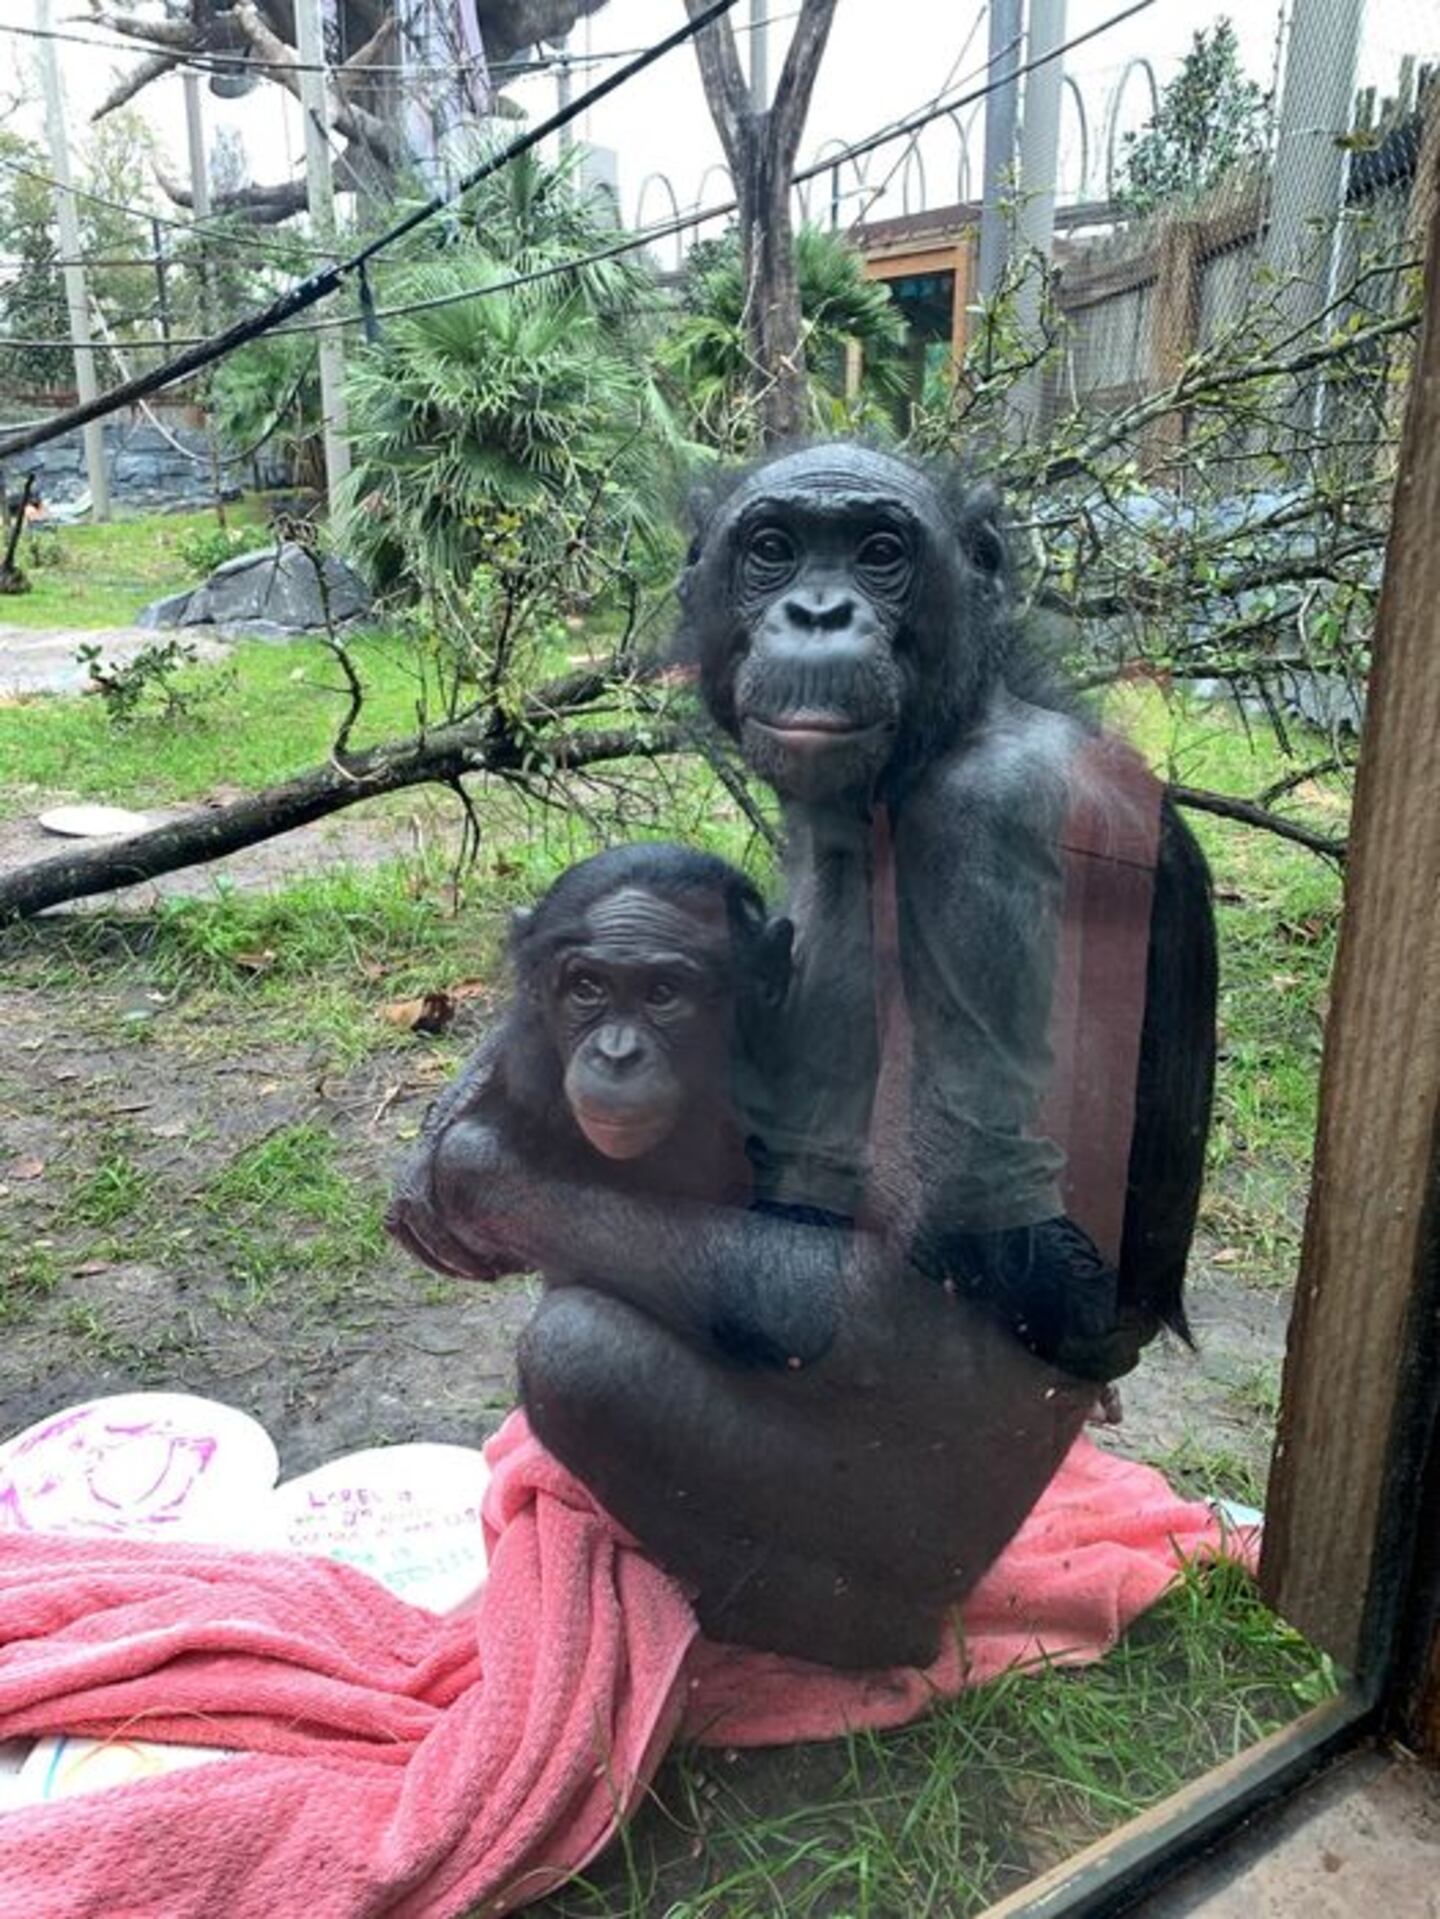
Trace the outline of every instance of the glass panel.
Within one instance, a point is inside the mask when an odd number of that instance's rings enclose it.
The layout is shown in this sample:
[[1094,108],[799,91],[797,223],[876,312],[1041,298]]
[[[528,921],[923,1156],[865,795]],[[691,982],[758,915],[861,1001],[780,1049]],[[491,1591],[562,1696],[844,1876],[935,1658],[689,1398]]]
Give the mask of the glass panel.
[[[952,204],[1004,104],[973,30],[924,127],[867,157],[876,71],[895,65],[897,119],[956,53],[920,0],[875,35],[874,9],[839,10],[807,142],[855,229],[798,234],[799,334],[780,349],[787,295],[757,222],[692,245],[678,278],[618,249],[614,205],[583,190],[597,163],[524,161],[470,197],[437,248],[393,254],[379,335],[350,354],[351,480],[329,519],[320,507],[321,403],[301,336],[267,336],[228,360],[202,398],[211,448],[177,406],[154,424],[197,468],[285,484],[188,517],[158,515],[111,427],[120,526],[89,524],[71,440],[18,504],[1,597],[0,867],[0,941],[0,1552],[105,1538],[305,1550],[314,1608],[286,1604],[300,1645],[338,1558],[428,1613],[357,1586],[336,1641],[383,1702],[352,1726],[333,1695],[286,1720],[284,1751],[313,1759],[327,1720],[385,1748],[372,1827],[333,1826],[367,1866],[423,1798],[457,1857],[495,1822],[464,1893],[569,1914],[973,1914],[1342,1689],[1347,1676],[1260,1601],[1253,1579],[1304,1209],[1352,779],[1415,323],[1437,32],[1428,8],[1384,5],[1069,11],[1063,77],[1026,57],[1021,136],[978,203]],[[267,1702],[176,1703],[147,1670],[142,1694],[53,1710],[0,1750],[0,1809],[266,1744]],[[112,337],[156,285],[155,329],[262,299],[288,242],[233,234],[205,268],[162,251],[117,147],[84,176],[119,223],[86,230]],[[0,144],[0,220],[18,263],[0,289],[0,378],[36,409],[69,360],[24,361],[62,323],[49,208],[21,196]],[[634,97],[613,129],[618,178],[686,178]],[[933,246],[942,209],[957,271],[868,278],[900,245]],[[270,1618],[252,1565],[217,1566],[240,1619]],[[105,844],[117,849],[39,871],[59,832]],[[368,175],[341,194],[357,232],[375,215]],[[125,629],[156,594],[174,633]],[[239,1773],[197,1771],[192,1806]]]

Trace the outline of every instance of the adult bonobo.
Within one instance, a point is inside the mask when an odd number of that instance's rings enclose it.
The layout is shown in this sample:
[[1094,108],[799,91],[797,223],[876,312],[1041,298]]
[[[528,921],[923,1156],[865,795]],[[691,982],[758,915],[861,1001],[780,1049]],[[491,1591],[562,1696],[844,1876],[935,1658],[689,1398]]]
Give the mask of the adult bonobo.
[[773,1190],[852,1213],[887,1175],[867,1137],[883,1048],[874,992],[887,937],[898,949],[897,1002],[913,1055],[905,1092],[905,1220],[919,1264],[984,1304],[1036,1351],[1073,1373],[1107,1381],[1128,1369],[1162,1322],[1185,1333],[1182,1281],[1199,1195],[1214,1064],[1215,954],[1208,876],[1192,837],[1133,756],[1092,736],[1049,692],[1020,631],[996,496],[860,447],[826,446],[777,458],[743,477],[703,520],[683,587],[686,632],[710,710],[783,802],[797,970],[780,1053],[751,1089],[754,1121],[774,1156]]
[[[1158,818],[1158,859],[1147,857],[1145,790],[1040,695],[1011,623],[1005,549],[988,495],[949,499],[910,466],[867,453],[824,448],[777,461],[742,480],[703,525],[685,587],[687,623],[712,708],[785,802],[796,970],[777,1030],[737,1054],[747,1124],[762,1143],[760,1205],[746,1209],[617,1186],[578,1163],[564,1178],[528,1160],[460,1089],[438,1112],[397,1196],[392,1223],[424,1259],[464,1275],[536,1267],[559,1279],[528,1329],[521,1353],[525,1397],[544,1439],[663,1563],[690,1583],[710,1634],[851,1666],[927,1659],[947,1610],[991,1564],[1048,1481],[1092,1405],[1096,1382],[1123,1371],[1160,1318],[1183,1325],[1180,1283],[1196,1202],[1213,1052],[1213,942],[1203,864],[1169,812]],[[1114,1167],[1125,1244],[1117,1275],[1066,1214],[1073,1164]],[[1071,912],[1071,868],[1090,861],[1076,892],[1105,911]],[[716,1352],[716,1323],[747,1329],[729,1352]],[[1097,916],[1113,939],[1068,937]],[[1097,977],[1106,1017],[1084,1018]]]
[[665,1565],[692,1585],[700,1618],[712,1634],[852,1666],[925,1661],[934,1654],[945,1609],[994,1559],[1074,1437],[1089,1398],[864,1231],[851,1231],[817,1209],[751,1201],[732,1077],[765,1078],[789,971],[789,923],[767,920],[754,888],[720,862],[678,849],[643,846],[610,852],[565,874],[514,936],[517,996],[432,1115],[390,1207],[390,1230],[432,1267],[475,1279],[540,1268],[548,1287],[519,1349],[522,1395],[536,1432]]

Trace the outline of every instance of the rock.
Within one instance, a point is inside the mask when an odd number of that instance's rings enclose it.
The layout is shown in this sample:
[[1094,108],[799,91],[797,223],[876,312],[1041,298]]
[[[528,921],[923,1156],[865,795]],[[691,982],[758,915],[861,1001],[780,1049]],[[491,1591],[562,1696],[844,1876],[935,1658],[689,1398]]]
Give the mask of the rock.
[[369,612],[371,599],[362,577],[343,561],[331,555],[314,556],[297,544],[288,542],[237,556],[221,565],[199,588],[154,602],[140,614],[138,624],[148,627],[212,625],[256,631],[267,637],[325,628],[326,608],[319,575],[322,568],[332,622],[338,627]]
[[134,625],[148,629],[167,627],[183,624],[185,610],[194,596],[194,590],[187,590],[167,596],[148,605],[137,615]]

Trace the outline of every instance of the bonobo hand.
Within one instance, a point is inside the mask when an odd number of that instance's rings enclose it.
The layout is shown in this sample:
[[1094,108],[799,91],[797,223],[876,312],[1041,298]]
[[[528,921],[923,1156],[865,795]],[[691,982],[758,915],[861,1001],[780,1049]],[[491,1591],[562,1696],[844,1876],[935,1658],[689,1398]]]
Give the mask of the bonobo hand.
[[1032,1225],[989,1232],[954,1232],[926,1235],[917,1255],[926,1270],[988,1309],[1027,1349],[1074,1377],[1107,1382],[1133,1369],[1153,1325],[1146,1331],[1135,1315],[1120,1311],[1117,1276],[1082,1229],[1065,1216],[1059,1216]]

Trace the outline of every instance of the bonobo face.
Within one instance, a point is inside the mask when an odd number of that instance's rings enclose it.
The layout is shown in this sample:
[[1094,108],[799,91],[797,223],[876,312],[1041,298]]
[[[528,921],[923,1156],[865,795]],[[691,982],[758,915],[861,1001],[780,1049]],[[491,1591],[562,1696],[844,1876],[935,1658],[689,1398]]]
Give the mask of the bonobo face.
[[927,480],[901,463],[860,449],[840,447],[778,459],[742,485],[730,503],[725,532],[730,594],[741,630],[733,680],[733,720],[746,759],[783,796],[818,799],[872,786],[891,755],[904,713],[907,690],[906,642],[919,578],[943,511]]
[[728,1082],[734,1011],[731,935],[722,899],[702,896],[678,902],[629,886],[595,903],[586,914],[581,937],[558,949],[545,985],[548,1023],[565,1066],[564,1091],[579,1128],[593,1148],[611,1160],[631,1160],[654,1150],[671,1135],[688,1102]]

